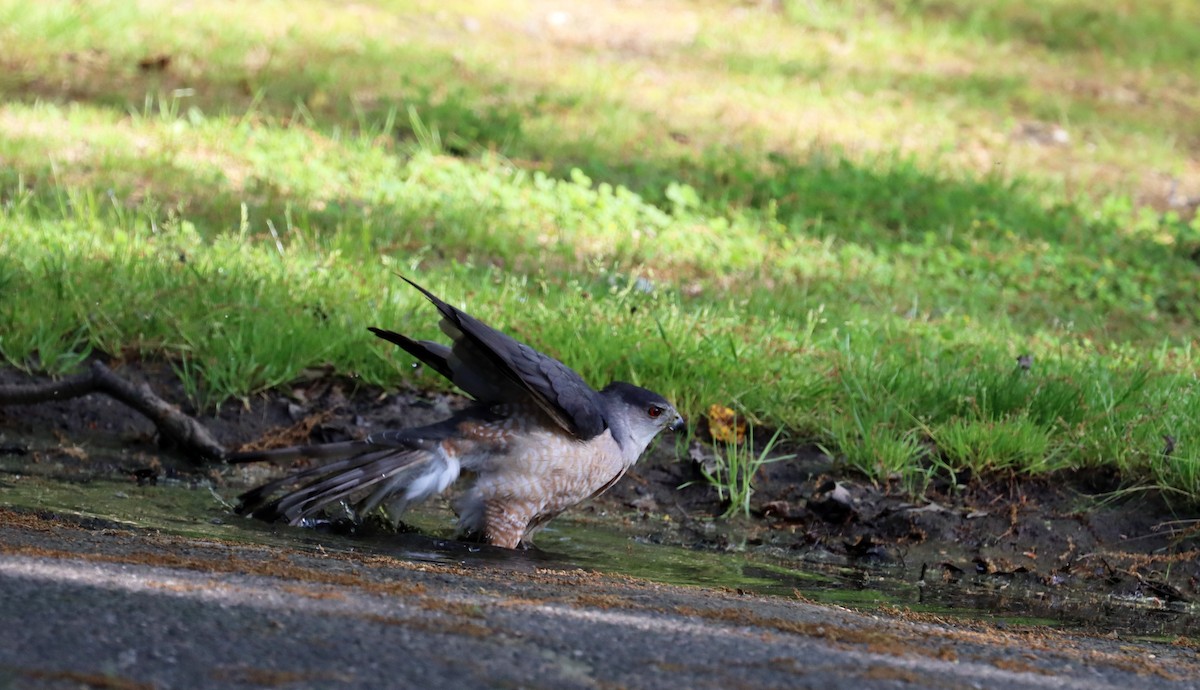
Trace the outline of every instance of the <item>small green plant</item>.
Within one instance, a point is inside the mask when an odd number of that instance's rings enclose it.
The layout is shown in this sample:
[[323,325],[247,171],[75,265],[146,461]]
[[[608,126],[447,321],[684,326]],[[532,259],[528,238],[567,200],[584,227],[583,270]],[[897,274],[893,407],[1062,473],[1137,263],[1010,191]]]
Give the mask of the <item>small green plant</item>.
[[185,395],[196,410],[216,409],[220,404],[209,398],[209,394],[202,381],[202,375],[198,366],[194,362],[185,352],[177,363],[173,362],[172,367],[184,390]]
[[728,502],[728,506],[722,517],[728,518],[739,512],[748,516],[750,511],[750,499],[754,491],[754,478],[764,465],[793,458],[796,454],[770,455],[780,437],[782,429],[776,431],[760,451],[755,453],[753,428],[750,428],[741,442],[734,438],[726,442],[713,444],[715,455],[712,464],[701,464],[700,470],[706,482],[717,490],[718,496],[722,503]]

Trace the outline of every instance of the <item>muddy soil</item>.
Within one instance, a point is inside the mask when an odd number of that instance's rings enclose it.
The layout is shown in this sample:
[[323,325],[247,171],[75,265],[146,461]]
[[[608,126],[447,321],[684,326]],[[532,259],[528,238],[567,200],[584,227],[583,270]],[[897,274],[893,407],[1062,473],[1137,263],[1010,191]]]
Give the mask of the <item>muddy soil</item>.
[[[852,567],[900,578],[920,589],[921,601],[947,596],[950,604],[982,611],[1016,605],[1004,593],[1012,587],[1021,590],[1020,610],[1101,628],[1129,626],[1145,634],[1156,630],[1195,635],[1199,629],[1195,602],[1200,601],[1200,510],[1149,491],[1126,491],[1119,478],[1101,471],[1082,471],[1032,479],[1011,476],[939,478],[919,497],[898,486],[876,486],[845,469],[813,447],[784,448],[794,459],[765,465],[757,479],[750,517],[720,518],[726,507],[704,482],[694,458],[706,454],[703,438],[689,442],[667,436],[606,495],[573,511],[574,519],[616,526],[637,541],[706,550],[764,554],[779,561]],[[121,477],[133,484],[169,479],[210,482],[227,489],[249,487],[287,468],[198,465],[157,444],[153,426],[114,401],[99,395],[74,400],[0,409],[0,467],[69,481]],[[228,402],[215,413],[193,413],[229,448],[289,445],[352,439],[383,428],[415,426],[442,419],[466,401],[452,394],[414,390],[386,391],[315,372],[310,380],[242,402]],[[182,403],[187,398],[169,366],[137,363],[113,368],[132,380],[145,379],[166,400]],[[31,382],[26,373],[0,369],[0,385]]]

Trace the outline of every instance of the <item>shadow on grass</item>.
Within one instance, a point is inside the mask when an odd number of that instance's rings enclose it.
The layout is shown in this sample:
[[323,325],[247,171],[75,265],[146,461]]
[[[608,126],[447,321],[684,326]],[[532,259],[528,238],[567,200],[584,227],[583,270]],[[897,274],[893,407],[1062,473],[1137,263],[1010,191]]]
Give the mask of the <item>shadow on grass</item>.
[[[983,2],[966,0],[918,0],[914,2],[880,3],[904,20],[916,24],[935,25],[950,31],[966,40],[981,40],[995,43],[1020,42],[1060,54],[1097,52],[1123,55],[1136,65],[1185,66],[1200,60],[1200,26],[1195,21],[1200,14],[1186,4],[1165,7],[1154,3],[1117,10],[1100,3],[1042,3],[1025,0],[988,0]],[[790,14],[794,19],[802,3],[790,3]]]
[[[169,58],[165,63],[76,57],[66,78],[18,66],[5,78],[3,89],[12,100],[84,101],[123,113],[146,109],[146,94],[160,94],[174,108],[196,107],[206,112],[245,114],[285,127],[297,122],[334,136],[342,130],[385,131],[391,122],[398,137],[413,141],[436,135],[444,151],[461,156],[494,149],[564,180],[578,166],[593,179],[627,187],[666,211],[679,211],[681,205],[715,216],[749,212],[766,218],[766,230],[861,245],[881,255],[931,243],[960,252],[984,252],[1006,259],[1023,242],[1041,241],[1097,263],[1108,260],[1167,275],[1166,284],[1182,284],[1194,276],[1193,241],[1166,246],[1145,233],[1129,233],[1130,212],[1104,213],[1069,205],[1047,206],[1029,184],[992,177],[961,179],[933,172],[899,156],[858,163],[831,151],[799,162],[780,155],[757,156],[725,149],[683,153],[676,146],[630,154],[622,142],[597,138],[579,139],[564,130],[550,140],[530,141],[523,130],[524,120],[590,104],[637,119],[649,115],[623,102],[572,91],[543,91],[531,95],[498,71],[462,69],[447,49],[386,46],[356,54],[315,48],[304,68],[280,59],[253,68],[224,56],[224,63],[178,72]],[[157,192],[209,234],[237,226],[239,205],[248,200],[248,220],[255,225],[297,212],[301,223],[320,230],[373,223],[352,199],[336,201],[314,211],[305,200],[260,180],[250,192],[176,166]],[[430,245],[435,238],[421,235],[423,219],[392,209],[386,221],[407,228],[402,245],[416,247]],[[978,90],[977,77],[965,74],[959,85],[951,78],[936,88]],[[1064,281],[1087,292],[1088,262]],[[1169,292],[1155,297],[1182,313],[1183,295]],[[1158,231],[1184,235],[1185,226],[1164,221]],[[50,173],[45,169],[18,171],[36,183]],[[985,266],[966,267],[964,278],[971,281]],[[424,130],[405,115],[410,109],[420,115]],[[693,187],[696,194],[679,193],[679,182]]]
[[1200,59],[1200,14],[1193,3],[1155,2],[1121,6],[1087,0],[1048,3],[1032,0],[878,0],[862,3],[814,2],[810,0],[783,0],[781,14],[789,23],[822,31],[851,22],[867,26],[880,25],[887,31],[909,31],[933,37],[946,33],[964,42],[996,44],[1019,43],[1062,55],[1089,53],[1121,56],[1127,63],[1147,67],[1188,67]]
[[[565,132],[555,141],[528,142],[521,126],[526,118],[573,106],[584,94],[557,92],[523,97],[499,74],[474,73],[438,84],[431,83],[454,71],[450,54],[433,55],[426,51],[395,68],[403,75],[386,92],[376,92],[366,103],[353,81],[336,82],[311,70],[294,71],[276,64],[249,77],[245,74],[205,72],[200,80],[128,67],[118,70],[110,68],[55,88],[34,73],[17,80],[25,85],[9,92],[12,101],[86,102],[122,113],[144,111],[147,93],[166,100],[185,89],[191,95],[174,107],[196,106],[206,113],[256,113],[285,125],[298,119],[321,131],[380,129],[392,122],[397,136],[414,142],[419,137],[406,113],[411,107],[428,129],[438,132],[447,153],[461,156],[493,149],[565,179],[576,166],[596,180],[626,186],[650,202],[669,210],[668,190],[676,181],[691,184],[716,211],[730,205],[757,208],[776,207],[779,219],[794,227],[817,217],[839,225],[862,225],[900,233],[895,238],[905,241],[904,228],[934,229],[963,225],[980,215],[1034,237],[1058,237],[1066,219],[1081,215],[1068,208],[1044,209],[1029,191],[997,178],[959,180],[919,169],[917,165],[898,157],[870,166],[853,163],[834,152],[801,163],[778,156],[757,157],[728,150],[710,150],[699,155],[656,155],[648,150],[632,157],[601,139],[573,139]],[[626,104],[609,100],[604,109],[632,111]],[[556,159],[538,163],[547,148],[556,151]],[[948,80],[944,89],[959,90],[956,80]],[[964,74],[963,84],[973,83],[979,77]],[[874,239],[887,243],[886,233]]]

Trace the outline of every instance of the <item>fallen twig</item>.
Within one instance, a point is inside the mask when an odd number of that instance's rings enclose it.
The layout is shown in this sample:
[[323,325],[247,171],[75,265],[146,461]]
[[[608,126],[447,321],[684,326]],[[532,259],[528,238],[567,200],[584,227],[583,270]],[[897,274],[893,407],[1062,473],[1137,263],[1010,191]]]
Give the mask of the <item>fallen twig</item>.
[[121,378],[101,362],[93,361],[88,371],[56,382],[0,386],[0,406],[31,404],[79,397],[94,392],[105,394],[134,409],[154,423],[160,435],[169,440],[194,459],[217,460],[224,458],[226,451],[204,426],[155,394],[145,382],[136,385]]

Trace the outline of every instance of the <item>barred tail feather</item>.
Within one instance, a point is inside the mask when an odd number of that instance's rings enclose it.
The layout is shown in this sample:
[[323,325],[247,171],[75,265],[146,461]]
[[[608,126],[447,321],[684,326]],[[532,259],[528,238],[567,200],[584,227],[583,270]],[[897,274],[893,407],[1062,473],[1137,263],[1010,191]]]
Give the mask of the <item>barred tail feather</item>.
[[370,495],[359,504],[358,511],[360,515],[368,514],[381,504],[385,504],[389,516],[393,521],[397,521],[409,504],[419,502],[442,492],[459,477],[461,467],[458,459],[444,454],[430,454],[430,458],[419,467],[413,466],[412,471],[395,474],[376,488]]
[[[457,459],[427,450],[386,448],[361,454],[302,471],[247,492],[240,496],[237,512],[269,521],[284,521],[294,525],[325,507],[369,489],[371,493],[357,505],[357,514],[364,515],[386,501],[392,518],[396,519],[409,503],[419,501],[442,491],[458,477],[460,468]],[[301,486],[272,500],[267,499],[286,487],[301,484]]]

